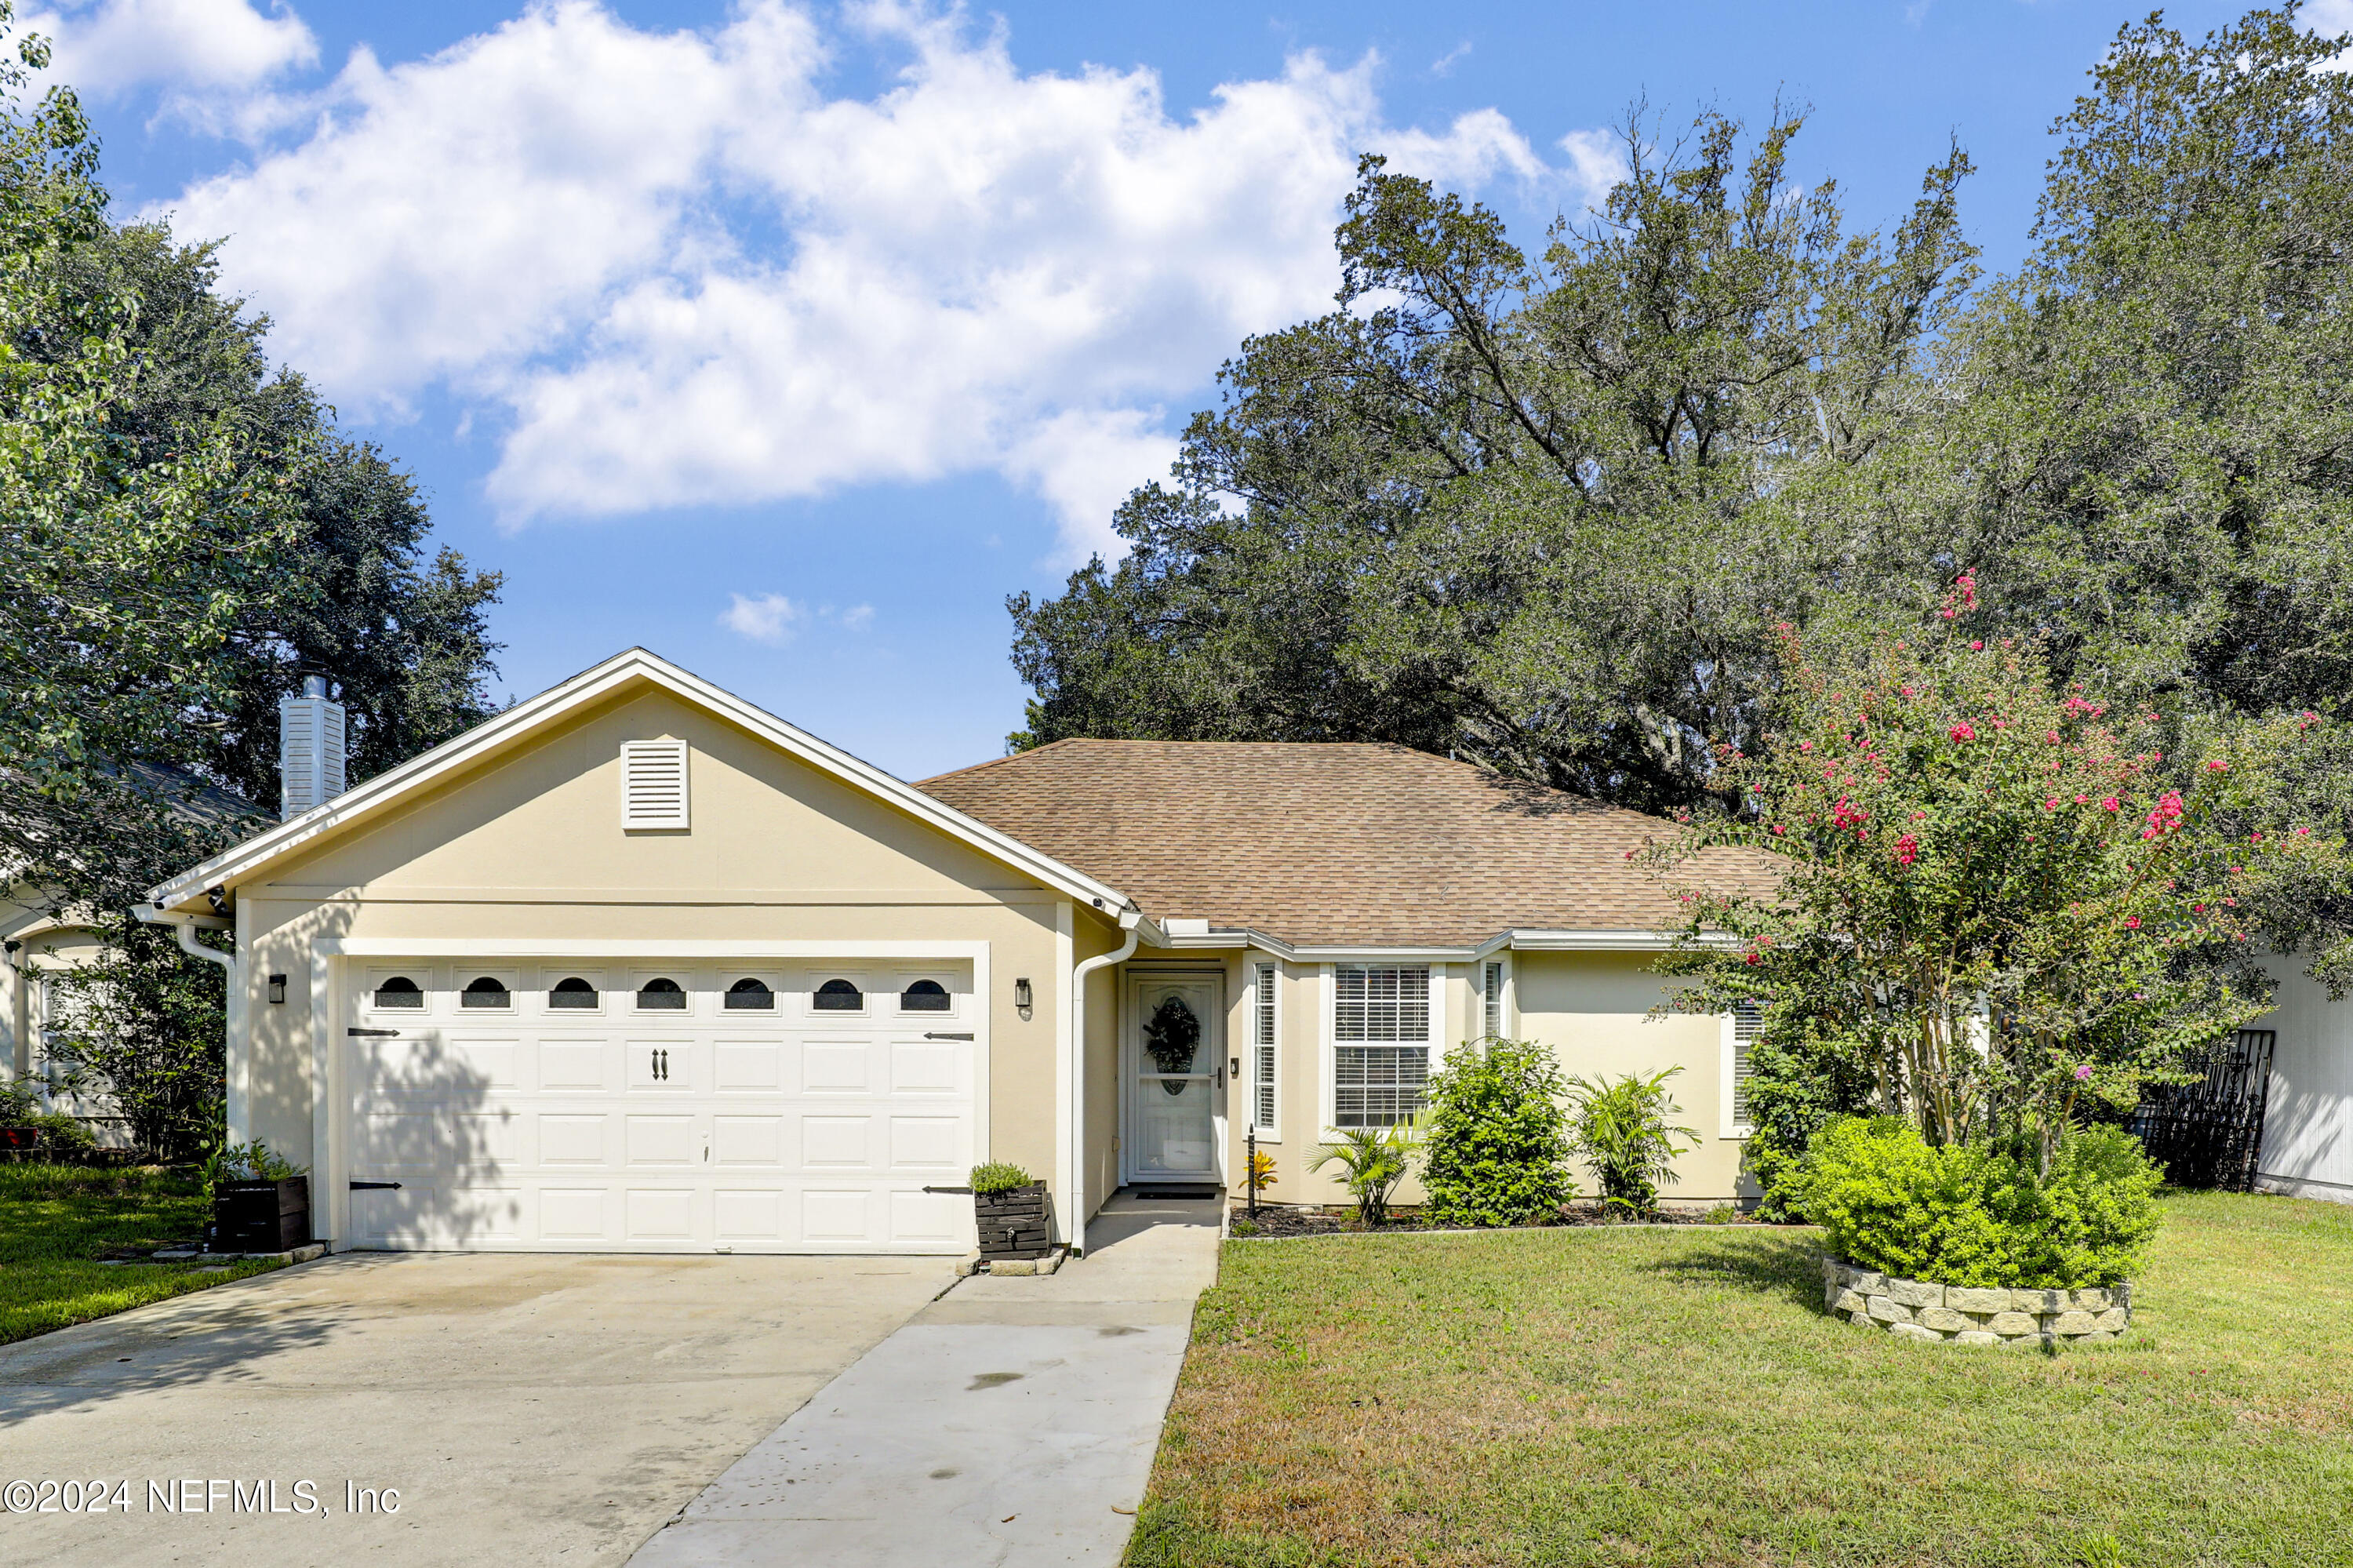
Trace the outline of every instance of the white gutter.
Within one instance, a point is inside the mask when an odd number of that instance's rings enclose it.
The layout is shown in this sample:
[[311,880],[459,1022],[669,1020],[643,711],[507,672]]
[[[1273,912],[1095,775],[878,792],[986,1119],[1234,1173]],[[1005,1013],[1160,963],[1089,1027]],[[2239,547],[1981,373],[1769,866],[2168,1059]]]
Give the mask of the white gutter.
[[226,917],[167,913],[142,903],[132,906],[131,912],[142,923],[174,927],[178,948],[191,956],[219,965],[225,972],[225,1077],[227,1092],[227,1138],[236,1142],[245,1141],[245,1106],[237,1086],[243,1082],[237,1059],[244,1031],[246,999],[240,957],[198,943],[194,933],[198,929],[234,931],[236,922]]
[[1071,972],[1071,1005],[1065,1023],[1071,1092],[1070,1122],[1066,1129],[1070,1155],[1068,1195],[1071,1207],[1069,1246],[1073,1255],[1083,1255],[1086,1216],[1084,1212],[1085,1150],[1083,1138],[1086,1118],[1085,1045],[1086,981],[1095,970],[1124,961],[1137,950],[1142,916],[1131,906],[1118,916],[1126,938],[1119,948],[1076,963]]

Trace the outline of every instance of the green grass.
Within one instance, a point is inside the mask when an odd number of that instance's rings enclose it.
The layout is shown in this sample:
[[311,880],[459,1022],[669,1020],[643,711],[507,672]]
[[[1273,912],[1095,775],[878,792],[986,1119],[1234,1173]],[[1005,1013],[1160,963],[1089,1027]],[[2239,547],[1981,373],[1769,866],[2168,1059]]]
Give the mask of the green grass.
[[197,1273],[209,1262],[102,1264],[97,1260],[111,1252],[197,1237],[206,1213],[197,1183],[189,1176],[149,1170],[113,1171],[34,1164],[0,1164],[0,1344],[281,1266],[273,1261],[233,1264],[227,1273]]
[[1920,1344],[1832,1320],[1822,1310],[1814,1233],[1745,1227],[1542,1230],[1458,1238],[1361,1237],[1228,1244],[1219,1285],[1200,1300],[1193,1341],[1128,1560],[1133,1568],[1349,1564],[1962,1565],[2004,1568],[2353,1563],[2353,1208],[2285,1199],[2187,1193],[2166,1198],[2166,1226],[2135,1292],[2134,1329],[2118,1343],[2038,1352]]

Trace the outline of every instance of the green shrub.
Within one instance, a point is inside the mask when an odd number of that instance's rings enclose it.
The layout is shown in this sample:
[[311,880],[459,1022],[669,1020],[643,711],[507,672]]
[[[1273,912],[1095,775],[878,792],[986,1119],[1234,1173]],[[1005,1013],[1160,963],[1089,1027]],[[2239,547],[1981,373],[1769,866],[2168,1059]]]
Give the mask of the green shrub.
[[1429,1217],[1438,1223],[1482,1226],[1509,1225],[1553,1212],[1571,1191],[1565,1107],[1566,1083],[1549,1047],[1525,1041],[1492,1039],[1475,1050],[1458,1051],[1429,1081],[1422,1177]]
[[1335,1162],[1341,1169],[1343,1181],[1357,1203],[1359,1222],[1369,1227],[1386,1223],[1389,1195],[1409,1172],[1413,1154],[1412,1122],[1385,1129],[1364,1128],[1342,1129],[1340,1142],[1317,1146],[1317,1156],[1307,1168],[1315,1171]]
[[1024,1169],[1017,1165],[1004,1162],[989,1162],[972,1167],[968,1183],[975,1195],[989,1195],[1011,1191],[1030,1185],[1033,1179]]
[[1570,1124],[1570,1149],[1591,1167],[1605,1205],[1613,1213],[1630,1216],[1654,1211],[1659,1184],[1675,1180],[1671,1161],[1680,1151],[1676,1136],[1697,1140],[1694,1129],[1669,1124],[1665,1118],[1681,1113],[1665,1088],[1668,1079],[1683,1071],[1675,1066],[1646,1076],[1630,1074],[1610,1084],[1577,1077],[1568,1080],[1575,1107]]
[[2159,1222],[2154,1196],[2162,1174],[2128,1133],[2107,1125],[2072,1130],[2061,1138],[2047,1172],[2039,1172],[2031,1151],[1993,1144],[1932,1148],[1907,1119],[1848,1118],[1828,1123],[1815,1137],[1797,1187],[1810,1218],[1825,1228],[1831,1251],[1852,1264],[1900,1276],[1968,1287],[2073,1287],[2112,1284],[2136,1274]]

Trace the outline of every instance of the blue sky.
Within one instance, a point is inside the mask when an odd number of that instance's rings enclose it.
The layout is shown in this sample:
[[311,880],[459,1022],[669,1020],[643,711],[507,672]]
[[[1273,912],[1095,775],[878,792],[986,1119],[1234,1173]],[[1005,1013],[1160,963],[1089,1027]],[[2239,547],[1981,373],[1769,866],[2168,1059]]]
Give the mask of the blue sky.
[[[274,317],[276,348],[427,488],[442,537],[509,581],[494,620],[506,690],[522,695],[638,642],[908,778],[993,757],[1022,715],[1003,598],[1053,589],[1090,548],[1108,548],[1111,503],[1166,468],[1174,435],[1243,336],[1314,313],[1337,282],[1328,236],[1357,150],[1373,150],[1491,203],[1530,244],[1555,213],[1597,199],[1611,167],[1607,131],[1640,96],[1672,127],[1710,104],[1755,122],[1778,96],[1813,106],[1792,175],[1839,180],[1853,223],[1891,223],[1953,135],[1979,164],[1963,210],[1992,267],[2022,251],[2053,119],[2141,0],[1905,0],[1834,5],[1018,4],[954,11],[926,5],[335,3],[229,0],[57,0],[28,9],[94,111],[119,211],[169,215],[183,238],[222,237],[225,281]],[[2168,13],[2191,32],[2222,25],[2241,7],[2195,5]]]

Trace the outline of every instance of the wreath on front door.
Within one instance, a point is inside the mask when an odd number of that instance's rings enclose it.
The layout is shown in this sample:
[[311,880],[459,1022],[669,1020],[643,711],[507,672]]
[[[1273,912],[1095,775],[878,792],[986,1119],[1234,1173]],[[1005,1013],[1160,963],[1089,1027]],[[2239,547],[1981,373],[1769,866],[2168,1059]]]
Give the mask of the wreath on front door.
[[[1185,1074],[1193,1066],[1201,1035],[1201,1026],[1196,1014],[1180,997],[1169,996],[1161,1002],[1145,1023],[1143,1033],[1144,1046],[1161,1074]],[[1163,1081],[1161,1087],[1172,1097],[1182,1093],[1186,1085]]]

